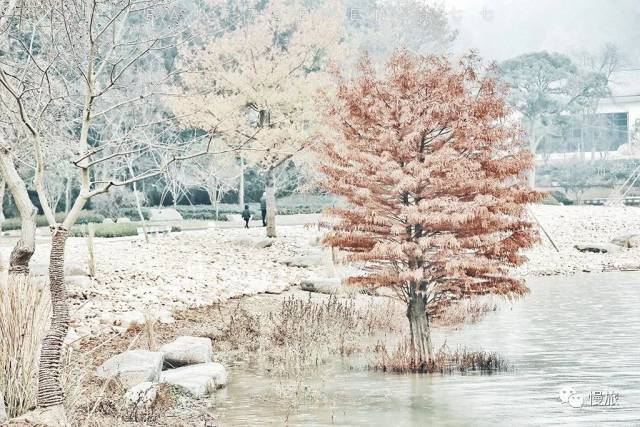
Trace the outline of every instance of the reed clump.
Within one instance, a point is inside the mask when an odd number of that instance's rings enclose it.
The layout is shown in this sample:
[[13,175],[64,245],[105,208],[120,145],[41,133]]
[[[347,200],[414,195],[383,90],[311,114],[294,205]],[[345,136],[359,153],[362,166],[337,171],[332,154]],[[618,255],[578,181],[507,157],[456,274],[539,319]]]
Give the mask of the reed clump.
[[500,354],[484,351],[472,351],[465,348],[451,351],[445,343],[434,355],[429,361],[418,360],[409,341],[402,341],[393,350],[389,351],[385,344],[380,343],[376,346],[374,360],[371,366],[372,369],[385,372],[404,373],[435,373],[446,374],[475,372],[488,374],[511,369],[510,365]]
[[35,406],[36,401],[38,365],[41,343],[48,328],[51,311],[50,296],[44,281],[25,275],[11,275],[0,281],[0,391],[4,396],[8,417],[15,417],[23,414]]

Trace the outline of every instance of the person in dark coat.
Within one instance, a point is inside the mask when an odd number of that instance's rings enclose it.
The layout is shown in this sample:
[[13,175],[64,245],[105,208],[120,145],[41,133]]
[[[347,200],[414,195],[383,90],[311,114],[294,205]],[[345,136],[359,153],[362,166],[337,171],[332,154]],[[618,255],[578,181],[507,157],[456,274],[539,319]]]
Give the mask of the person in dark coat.
[[264,192],[261,198],[260,197],[260,202],[263,226],[266,226],[267,224],[266,216],[267,212],[266,192],[265,194]]
[[245,228],[249,228],[249,221],[251,218],[251,213],[249,209],[249,205],[245,205],[245,207],[242,213],[242,218],[244,219],[245,223]]

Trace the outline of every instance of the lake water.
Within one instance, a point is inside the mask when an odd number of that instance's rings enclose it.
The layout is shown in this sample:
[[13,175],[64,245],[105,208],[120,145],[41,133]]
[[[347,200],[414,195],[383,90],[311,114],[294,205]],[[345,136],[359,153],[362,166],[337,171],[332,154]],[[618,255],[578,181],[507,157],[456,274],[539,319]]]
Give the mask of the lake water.
[[[305,382],[304,397],[293,410],[291,393],[282,391],[296,388],[295,384],[281,384],[282,380],[252,373],[250,369],[231,369],[231,384],[216,395],[216,412],[222,425],[391,426],[442,425],[448,426],[607,425],[640,425],[640,273],[606,273],[560,278],[529,279],[530,294],[520,301],[505,304],[478,324],[466,326],[459,331],[447,333],[447,344],[452,350],[458,346],[500,353],[515,369],[497,374],[411,375],[387,374],[366,370],[363,363],[336,364],[321,368],[323,373]],[[572,401],[562,404],[559,393],[563,388]],[[443,334],[435,335],[436,348],[443,342]]]

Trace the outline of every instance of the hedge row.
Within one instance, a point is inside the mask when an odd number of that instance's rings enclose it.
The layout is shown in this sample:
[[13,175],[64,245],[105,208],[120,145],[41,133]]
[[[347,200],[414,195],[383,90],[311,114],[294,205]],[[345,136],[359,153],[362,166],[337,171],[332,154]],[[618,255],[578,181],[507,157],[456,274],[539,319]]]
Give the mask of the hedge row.
[[[95,225],[95,237],[108,238],[134,236],[138,234],[137,230],[142,224],[131,222],[129,223],[96,224]],[[72,232],[72,236],[77,237],[86,237],[88,233],[88,226],[75,226]],[[177,232],[181,231],[181,227],[173,226],[171,228],[172,232]]]
[[[140,219],[139,213],[137,209],[138,208],[124,208],[121,212],[121,216],[129,218],[132,221],[139,221]],[[150,216],[149,209],[147,208],[143,208],[141,209],[143,216],[144,220],[149,220]]]
[[[76,224],[101,223],[105,218],[103,216],[90,211],[83,211],[77,219]],[[21,227],[21,219],[18,217],[7,219],[2,223],[2,231],[19,230]],[[44,215],[38,215],[36,218],[36,223],[38,227],[49,226],[48,221]],[[64,220],[65,214],[63,213],[56,213],[56,221],[61,222]]]
[[177,211],[182,215],[183,219],[187,220],[191,219],[198,220],[217,220],[224,221],[228,220],[227,215],[232,212],[224,211],[226,212],[219,211],[216,217],[216,211],[214,206],[208,205],[189,205],[187,206],[178,206]]

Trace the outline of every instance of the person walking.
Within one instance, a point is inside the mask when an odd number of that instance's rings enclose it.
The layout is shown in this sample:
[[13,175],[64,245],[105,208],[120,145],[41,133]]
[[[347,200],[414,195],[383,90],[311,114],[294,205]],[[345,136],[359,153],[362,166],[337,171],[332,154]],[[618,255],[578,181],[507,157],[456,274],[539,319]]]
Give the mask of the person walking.
[[252,216],[248,204],[246,204],[244,209],[242,213],[242,218],[244,219],[245,223],[245,228],[249,228],[249,222]]
[[267,216],[267,209],[266,194],[264,191],[260,199],[260,203],[262,218],[263,227],[267,226],[266,214]]

